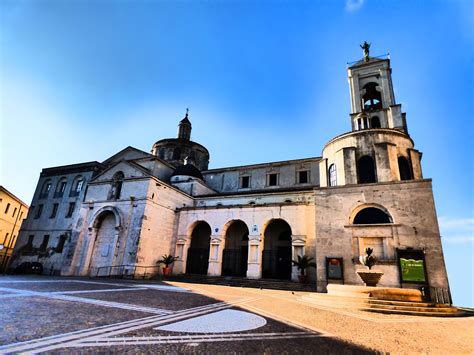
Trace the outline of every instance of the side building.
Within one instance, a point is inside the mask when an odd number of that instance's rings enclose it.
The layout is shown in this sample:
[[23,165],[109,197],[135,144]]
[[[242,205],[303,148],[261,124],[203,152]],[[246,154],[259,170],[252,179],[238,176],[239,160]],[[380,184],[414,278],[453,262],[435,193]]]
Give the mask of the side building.
[[26,218],[29,206],[4,187],[0,185],[0,264],[0,272],[4,272],[6,271],[11,260],[12,253],[16,243],[19,231],[23,221]]
[[104,169],[104,165],[97,162],[84,163],[43,169],[41,173],[31,204],[27,218],[23,224],[18,239],[18,244],[15,250],[15,259],[11,267],[17,266],[20,262],[41,262],[43,266],[43,272],[49,274],[60,274],[62,265],[68,261],[68,254],[64,247],[70,244],[71,232],[77,220],[79,210],[87,190],[87,183],[96,175]]

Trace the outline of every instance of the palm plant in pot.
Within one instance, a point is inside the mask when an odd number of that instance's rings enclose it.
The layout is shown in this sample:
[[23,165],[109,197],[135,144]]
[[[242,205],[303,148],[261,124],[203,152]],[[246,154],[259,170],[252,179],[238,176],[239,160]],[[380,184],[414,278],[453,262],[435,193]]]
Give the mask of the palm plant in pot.
[[358,270],[357,273],[362,280],[366,285],[366,286],[370,286],[375,287],[380,280],[384,273],[380,271],[372,270],[372,267],[377,263],[377,259],[373,254],[372,256],[373,250],[372,248],[365,248],[366,255],[360,256],[359,259],[360,263],[368,268],[368,270]]
[[163,271],[163,276],[165,277],[170,275],[171,273],[171,269],[170,264],[171,266],[174,262],[174,261],[178,259],[179,258],[171,255],[166,254],[162,256],[162,258],[156,263],[159,264],[164,264]]
[[314,267],[315,269],[316,265],[314,261],[311,261],[315,259],[306,255],[301,256],[297,255],[297,260],[292,260],[293,265],[297,267],[297,269],[301,271],[300,275],[298,275],[298,280],[299,278],[300,283],[307,283],[308,279],[308,275],[305,272],[306,269],[310,267]]

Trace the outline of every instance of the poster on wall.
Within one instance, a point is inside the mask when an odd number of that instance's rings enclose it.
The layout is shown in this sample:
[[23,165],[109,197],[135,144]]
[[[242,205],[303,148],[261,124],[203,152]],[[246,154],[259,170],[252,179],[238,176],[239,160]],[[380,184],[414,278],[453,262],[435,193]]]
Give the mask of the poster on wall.
[[326,260],[327,274],[327,279],[338,280],[342,280],[343,278],[343,263],[342,258],[327,258]]
[[424,282],[426,281],[425,277],[424,260],[421,259],[417,260],[410,258],[411,259],[401,257],[399,258],[401,273],[402,281],[407,282]]

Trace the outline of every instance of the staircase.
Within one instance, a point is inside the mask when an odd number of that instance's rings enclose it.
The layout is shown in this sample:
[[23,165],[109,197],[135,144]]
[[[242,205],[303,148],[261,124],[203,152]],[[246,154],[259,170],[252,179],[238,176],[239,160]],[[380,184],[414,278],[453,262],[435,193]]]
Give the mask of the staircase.
[[206,275],[185,274],[181,275],[171,275],[165,279],[168,281],[175,281],[188,283],[209,284],[236,287],[258,288],[263,289],[270,289],[294,291],[315,291],[316,286],[313,284],[303,284],[287,280],[269,279],[251,279],[240,277],[209,276]]
[[353,297],[324,294],[322,293],[313,293],[301,297],[306,302],[325,307],[358,310],[388,314],[408,315],[417,316],[444,317],[454,317],[472,315],[467,312],[458,309],[447,304],[440,304],[429,302],[401,301],[375,299],[370,297]]

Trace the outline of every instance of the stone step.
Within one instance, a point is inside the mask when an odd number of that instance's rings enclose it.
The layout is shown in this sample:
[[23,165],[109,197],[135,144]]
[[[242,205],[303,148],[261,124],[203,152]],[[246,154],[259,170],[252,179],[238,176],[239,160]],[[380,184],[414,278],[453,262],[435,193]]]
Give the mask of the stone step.
[[194,283],[211,284],[227,286],[236,287],[262,288],[295,291],[311,291],[315,289],[315,285],[307,284],[302,284],[294,282],[281,280],[257,280],[244,278],[232,277],[204,276],[206,275],[172,275],[165,280]]
[[451,307],[448,305],[423,302],[390,301],[388,300],[378,300],[362,298],[335,296],[326,294],[315,294],[303,295],[302,299],[306,302],[330,308],[337,308],[352,309],[389,314],[428,316],[438,316],[442,317],[453,316],[461,316],[468,314],[460,311],[455,307]]
[[379,308],[375,308],[371,307],[371,308],[364,309],[364,311],[380,313],[387,314],[410,315],[415,316],[441,317],[459,317],[468,316],[463,312],[459,312],[461,311],[456,310],[456,312],[441,312],[425,311],[407,310],[387,309]]
[[368,297],[360,297],[360,298],[352,296],[346,297],[332,294],[330,295],[323,293],[312,293],[307,295],[303,296],[307,301],[310,298],[320,299],[324,299],[326,298],[332,302],[339,302],[338,301],[347,303],[350,302],[365,304],[377,304],[384,305],[407,306],[430,307],[440,308],[447,307],[449,308],[449,305],[443,304],[439,304],[428,302],[403,301],[393,300],[381,300]]

